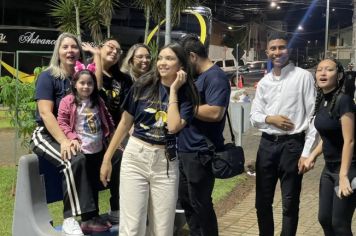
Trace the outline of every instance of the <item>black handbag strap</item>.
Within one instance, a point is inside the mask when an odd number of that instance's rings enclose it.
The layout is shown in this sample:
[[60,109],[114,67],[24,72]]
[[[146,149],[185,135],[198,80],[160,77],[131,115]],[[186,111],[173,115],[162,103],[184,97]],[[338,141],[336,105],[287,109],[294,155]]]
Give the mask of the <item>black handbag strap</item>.
[[235,135],[234,137],[232,126],[231,121],[228,110],[227,109],[226,113],[228,121],[229,127],[230,132],[231,136],[232,143],[235,144]]
[[[229,128],[231,135],[231,140],[234,145],[235,143],[235,136],[234,136],[232,127],[231,120],[227,109],[226,111],[226,115],[228,120]],[[213,143],[209,138],[204,135],[204,137],[208,146],[208,149],[211,151],[215,151],[215,149],[216,149],[214,144]]]

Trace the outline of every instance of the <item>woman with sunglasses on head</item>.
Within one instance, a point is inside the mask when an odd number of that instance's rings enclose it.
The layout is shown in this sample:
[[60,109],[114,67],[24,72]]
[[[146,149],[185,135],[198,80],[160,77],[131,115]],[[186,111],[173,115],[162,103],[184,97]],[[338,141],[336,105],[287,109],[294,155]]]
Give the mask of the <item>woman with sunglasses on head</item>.
[[355,105],[353,101],[353,92],[348,94],[345,88],[345,76],[343,66],[337,61],[333,59],[325,59],[318,64],[316,72],[316,82],[318,93],[316,99],[314,118],[315,126],[321,136],[321,140],[308,159],[305,160],[299,168],[301,172],[305,172],[313,168],[318,155],[323,154],[325,161],[325,165],[320,178],[319,201],[319,211],[318,218],[326,236],[348,236],[352,235],[351,227],[352,219],[356,206],[356,194],[352,187],[351,182],[354,181],[356,186],[356,156],[354,147],[355,137]]
[[126,74],[130,75],[130,76],[134,82],[151,69],[151,54],[150,50],[147,45],[139,43],[134,45],[129,49],[121,67],[121,71]]
[[[57,187],[63,189],[63,204],[64,208],[63,212],[64,218],[62,229],[64,235],[84,235],[81,229],[74,216],[81,216],[82,220],[86,221],[91,218],[91,214],[97,210],[94,201],[90,185],[84,176],[89,175],[86,171],[86,160],[84,155],[76,150],[75,144],[72,140],[68,139],[59,126],[57,120],[59,104],[62,99],[70,90],[70,86],[74,71],[75,61],[84,61],[84,55],[79,40],[73,35],[69,33],[62,33],[56,41],[52,57],[48,68],[40,74],[36,82],[35,99],[37,103],[36,116],[37,127],[33,133],[30,145],[34,153],[40,158],[44,158],[55,166],[60,168],[63,174],[62,181],[62,186]],[[91,224],[90,226],[92,231],[106,231],[109,227],[99,224]]]
[[[109,38],[103,41],[98,48],[94,48],[87,44],[83,45],[83,50],[91,52],[93,55],[99,54],[99,60],[94,56],[94,61],[96,65],[97,69],[95,73],[98,83],[99,95],[104,101],[106,106],[114,121],[115,127],[119,124],[122,113],[122,104],[132,85],[132,81],[129,75],[124,74],[120,70],[119,63],[120,57],[123,52],[117,39]],[[120,182],[119,177],[122,153],[122,147],[116,150],[113,159],[113,175],[109,186],[111,194],[110,201],[110,210],[108,214],[108,220],[113,224],[119,224],[119,186]]]
[[111,158],[116,148],[120,145],[130,129],[134,125],[133,132],[124,151],[120,176],[120,192],[124,193],[120,197],[120,236],[138,236],[145,235],[146,231],[147,214],[149,219],[148,235],[161,236],[173,235],[175,208],[177,200],[179,175],[176,151],[176,136],[192,119],[198,103],[198,97],[190,71],[185,72],[187,65],[183,48],[177,43],[167,45],[160,50],[154,71],[147,73],[135,82],[123,105],[125,112],[105,154],[100,173],[101,180],[105,186],[111,178]]

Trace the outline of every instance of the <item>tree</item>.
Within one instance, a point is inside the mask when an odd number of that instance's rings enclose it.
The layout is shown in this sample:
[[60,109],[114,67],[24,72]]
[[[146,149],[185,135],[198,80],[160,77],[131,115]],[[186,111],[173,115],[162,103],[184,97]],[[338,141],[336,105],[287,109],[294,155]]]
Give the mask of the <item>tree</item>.
[[103,25],[103,19],[100,11],[99,10],[99,5],[102,0],[87,0],[85,4],[83,4],[81,10],[81,14],[83,22],[88,28],[90,30],[90,34],[94,42],[99,43],[97,42],[101,42],[103,37],[102,34],[101,26]]
[[8,112],[11,118],[10,124],[14,127],[18,128],[19,133],[19,137],[22,138],[22,145],[29,148],[29,140],[32,133],[36,126],[34,115],[36,107],[36,103],[34,99],[35,83],[37,77],[41,72],[43,68],[39,67],[34,68],[35,79],[32,83],[23,83],[19,80],[8,76],[0,77],[0,99],[4,105],[4,106],[8,107]]
[[[55,17],[56,21],[59,26],[59,30],[63,32],[69,32],[77,35],[80,40],[81,36],[81,26],[80,21],[83,21],[86,27],[90,29],[90,33],[93,40],[98,43],[103,39],[101,27],[103,26],[106,27],[107,37],[111,36],[110,29],[112,16],[114,11],[114,7],[119,5],[119,0],[52,0],[50,4],[51,10],[50,15]],[[76,20],[74,23],[73,19],[74,14]]]
[[[149,29],[149,20],[151,15],[155,23],[159,25],[157,33],[156,44],[159,45],[159,39],[158,35],[160,34],[160,24],[163,18],[164,20],[165,18],[165,10],[166,4],[165,0],[159,0],[161,1],[153,0],[135,0],[134,5],[142,9],[144,9],[146,18],[145,38],[145,42],[147,41],[147,37]],[[195,5],[199,3],[199,1],[197,0],[173,0],[172,3],[172,24],[175,25],[179,23],[180,19],[180,15],[181,11],[187,8]]]
[[[80,34],[79,10],[78,5],[77,6],[77,11],[74,5],[74,1],[72,0],[52,0],[50,4],[49,4],[51,8],[51,12],[49,14],[54,17],[56,21],[59,26],[59,30],[62,32],[67,32],[75,34],[79,36]],[[76,16],[76,21],[73,21],[73,16]],[[78,12],[78,16],[76,15]]]
[[114,12],[114,7],[118,7],[119,5],[119,0],[99,0],[99,11],[103,18],[103,25],[106,27],[107,31],[107,38],[111,37],[111,29],[110,31],[112,16]]

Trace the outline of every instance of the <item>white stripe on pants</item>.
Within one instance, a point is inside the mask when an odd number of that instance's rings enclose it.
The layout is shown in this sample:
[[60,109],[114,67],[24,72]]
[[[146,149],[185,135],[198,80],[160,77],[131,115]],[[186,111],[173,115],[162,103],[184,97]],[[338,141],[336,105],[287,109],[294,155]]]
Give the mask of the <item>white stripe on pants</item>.
[[121,167],[120,180],[120,236],[144,236],[146,231],[147,214],[149,218],[149,224],[148,235],[157,236],[169,236],[173,235],[175,209],[178,196],[178,183],[179,179],[178,160],[170,161],[168,173],[169,177],[167,175],[167,160],[165,156],[165,149],[146,145],[139,141],[135,138],[131,137],[124,151]]

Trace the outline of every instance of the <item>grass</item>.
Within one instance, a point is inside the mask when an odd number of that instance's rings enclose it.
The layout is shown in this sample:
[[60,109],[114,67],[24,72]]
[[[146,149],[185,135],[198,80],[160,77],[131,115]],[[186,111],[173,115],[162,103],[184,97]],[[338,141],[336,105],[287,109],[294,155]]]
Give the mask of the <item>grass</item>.
[[[14,189],[13,191],[12,187],[16,178],[16,167],[0,167],[0,207],[1,211],[0,216],[0,229],[1,235],[6,236],[12,235],[12,230],[13,210],[15,197],[13,195]],[[213,194],[213,202],[216,203],[223,199],[226,196],[236,187],[238,183],[244,180],[244,176],[238,176],[233,178],[225,180],[216,180],[214,189]],[[50,213],[53,218],[54,225],[59,225],[63,222],[62,211],[63,207],[62,202],[57,202],[55,203],[49,204],[49,209]],[[106,213],[109,209],[109,191],[107,190],[105,191],[101,191],[99,197],[100,205],[100,209],[101,213]]]
[[11,126],[10,122],[10,118],[8,114],[5,112],[8,112],[4,109],[0,109],[0,128],[10,128]]

